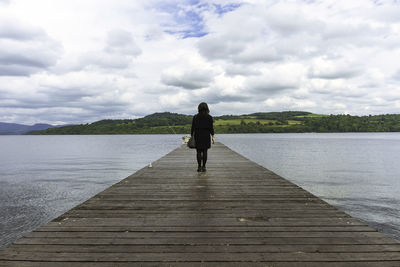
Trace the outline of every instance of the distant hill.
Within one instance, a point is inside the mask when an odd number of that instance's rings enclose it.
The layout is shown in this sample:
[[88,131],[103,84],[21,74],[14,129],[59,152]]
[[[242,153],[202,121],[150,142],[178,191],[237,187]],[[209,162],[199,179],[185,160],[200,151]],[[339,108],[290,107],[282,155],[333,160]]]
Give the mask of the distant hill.
[[31,126],[29,125],[18,124],[12,123],[8,123],[0,122],[0,135],[17,135],[24,134],[28,132],[42,130],[57,127],[52,125],[46,124],[36,124]]
[[152,133],[161,134],[176,133],[175,129],[178,129],[179,133],[182,133],[182,127],[187,128],[187,125],[191,125],[192,117],[194,116],[167,112],[156,113],[137,119],[121,119],[115,120],[107,119],[98,121],[88,124],[74,125],[38,131],[33,131],[26,134],[154,134]]
[[[329,115],[323,115],[302,111],[284,111],[282,112],[262,112],[239,115],[232,115],[214,116],[214,127],[216,133],[288,133],[311,132],[400,132],[400,115],[396,114],[377,115],[373,116]],[[102,120],[88,124],[74,125],[29,132],[26,134],[50,134],[132,134],[189,134],[193,115],[188,115],[166,112],[162,113],[155,113],[138,119]]]

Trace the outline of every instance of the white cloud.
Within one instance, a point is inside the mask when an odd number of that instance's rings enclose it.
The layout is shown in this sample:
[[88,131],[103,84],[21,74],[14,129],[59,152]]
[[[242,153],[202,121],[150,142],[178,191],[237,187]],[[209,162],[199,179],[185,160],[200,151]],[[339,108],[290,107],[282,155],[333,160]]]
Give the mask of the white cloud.
[[32,122],[62,122],[69,123],[90,122],[98,119],[136,117],[159,111],[194,113],[199,102],[208,102],[214,115],[248,113],[260,111],[302,109],[319,113],[346,113],[357,114],[398,112],[400,97],[400,62],[396,59],[400,49],[400,5],[394,1],[381,1],[379,6],[372,1],[357,0],[277,1],[162,1],[158,0],[142,1],[101,1],[95,0],[77,1],[18,0],[8,1],[0,0],[0,121],[27,123]]
[[62,49],[60,44],[48,36],[43,29],[26,24],[23,23],[15,19],[11,19],[6,17],[0,17],[0,76],[28,76],[34,73],[45,70],[56,64]]
[[282,110],[285,110],[289,108],[293,109],[297,109],[308,110],[315,107],[316,105],[317,104],[313,101],[309,100],[301,100],[288,97],[284,96],[286,97],[268,98],[268,99],[264,101],[265,106],[272,108],[277,108],[277,107]]
[[164,72],[161,77],[161,82],[166,85],[180,87],[191,90],[196,89],[207,87],[212,81],[214,77],[213,71],[205,70],[200,70],[192,69],[188,71],[183,70],[169,69]]
[[113,54],[120,54],[125,55],[136,56],[141,55],[142,51],[137,45],[134,40],[132,33],[129,32],[124,30],[118,29],[114,29],[108,33],[107,41],[107,45],[105,49],[105,51]]
[[119,29],[114,29],[107,33],[106,43],[104,47],[100,50],[87,51],[80,56],[79,61],[71,65],[71,69],[73,70],[96,67],[106,69],[124,69],[129,68],[134,59],[142,53],[142,51],[138,46],[134,40],[132,33]]
[[263,73],[258,69],[253,67],[240,65],[232,64],[228,64],[225,68],[225,73],[229,76],[234,76],[238,75],[247,76],[260,75]]
[[263,74],[259,76],[250,77],[245,81],[244,87],[251,92],[257,93],[258,97],[261,93],[261,96],[266,95],[282,93],[284,90],[291,89],[295,89],[299,87],[301,82],[302,77],[304,72],[304,67],[298,64],[280,64],[282,65],[270,66],[262,69]]
[[323,58],[316,58],[312,60],[309,72],[309,78],[332,79],[342,79],[353,78],[361,73],[360,68],[355,62],[350,62],[347,60],[327,60]]
[[159,99],[160,99],[160,103],[162,106],[162,107],[167,109],[172,108],[179,108],[183,106],[181,105],[185,105],[190,104],[190,93],[182,91],[176,94],[170,95],[161,95]]
[[[400,69],[398,70],[393,74],[392,78],[397,81],[400,81]],[[374,82],[377,78],[379,81],[382,76],[382,74],[377,71],[378,73],[375,74],[376,79],[374,79]],[[379,77],[376,77],[377,76]]]

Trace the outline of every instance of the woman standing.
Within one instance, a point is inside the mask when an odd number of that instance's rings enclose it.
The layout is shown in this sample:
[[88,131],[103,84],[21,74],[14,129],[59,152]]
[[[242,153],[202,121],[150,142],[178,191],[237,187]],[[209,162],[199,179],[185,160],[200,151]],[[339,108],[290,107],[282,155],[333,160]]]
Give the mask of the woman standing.
[[194,137],[196,145],[197,154],[198,172],[205,172],[206,170],[207,154],[207,150],[211,147],[210,134],[212,137],[212,141],[215,145],[215,141],[213,125],[213,118],[209,114],[209,109],[207,103],[201,102],[198,107],[198,113],[193,118],[191,130],[191,136],[194,132]]

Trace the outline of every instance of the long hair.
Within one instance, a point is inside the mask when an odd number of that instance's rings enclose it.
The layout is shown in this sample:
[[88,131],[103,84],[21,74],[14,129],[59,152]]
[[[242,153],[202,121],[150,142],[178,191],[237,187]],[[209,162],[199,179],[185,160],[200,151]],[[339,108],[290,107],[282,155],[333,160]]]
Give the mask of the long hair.
[[204,115],[209,114],[209,109],[207,103],[203,102],[199,104],[198,107],[198,113]]

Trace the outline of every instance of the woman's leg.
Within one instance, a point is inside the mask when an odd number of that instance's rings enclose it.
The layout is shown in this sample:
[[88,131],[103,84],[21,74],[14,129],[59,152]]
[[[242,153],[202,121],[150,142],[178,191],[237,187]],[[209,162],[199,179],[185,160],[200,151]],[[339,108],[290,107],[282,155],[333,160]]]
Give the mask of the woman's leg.
[[197,157],[198,169],[199,169],[201,168],[202,154],[201,152],[203,151],[199,149],[195,149],[197,150]]
[[205,168],[207,160],[207,149],[205,149],[204,148],[203,153],[202,157],[203,155],[202,159],[203,163],[203,167]]

